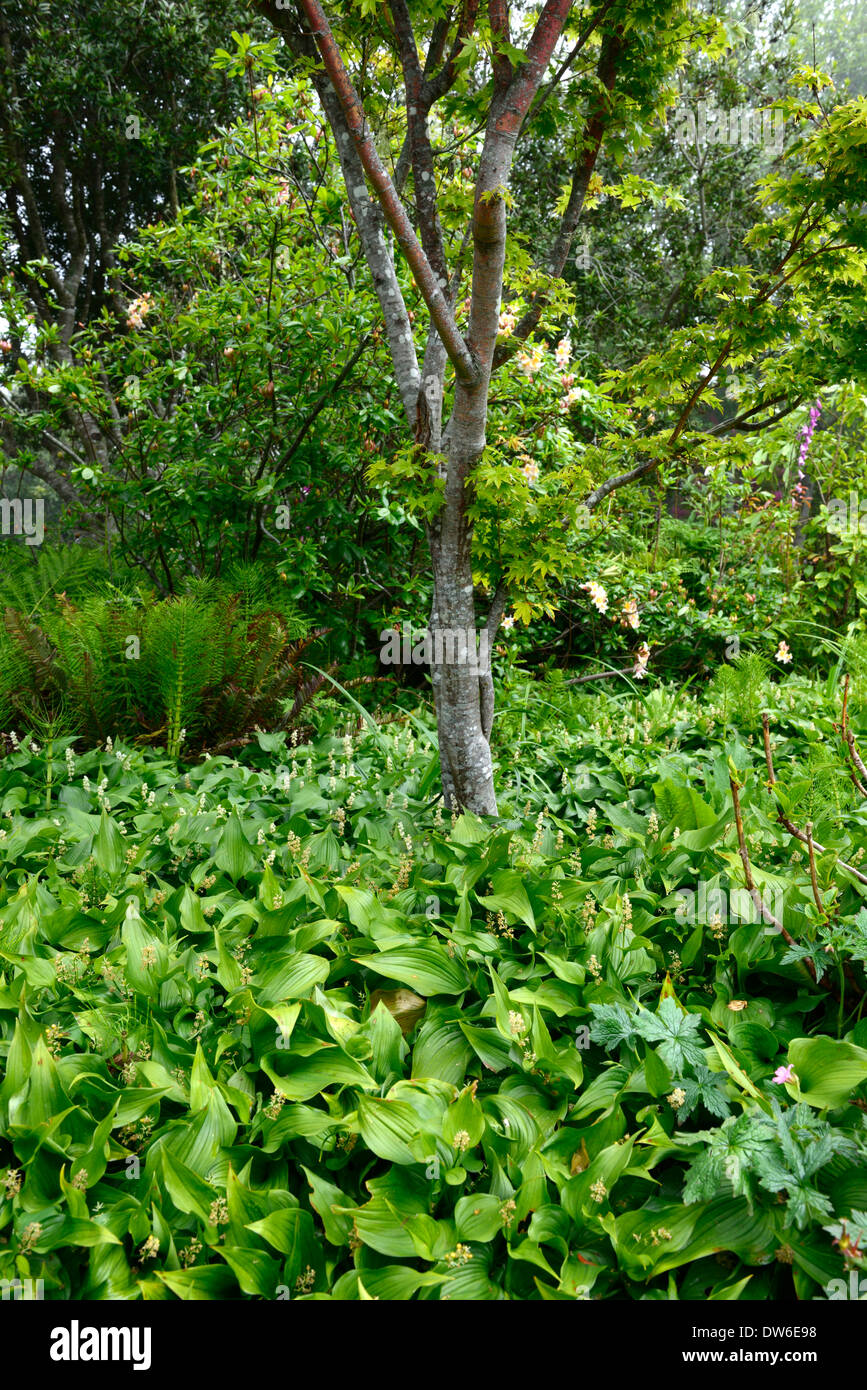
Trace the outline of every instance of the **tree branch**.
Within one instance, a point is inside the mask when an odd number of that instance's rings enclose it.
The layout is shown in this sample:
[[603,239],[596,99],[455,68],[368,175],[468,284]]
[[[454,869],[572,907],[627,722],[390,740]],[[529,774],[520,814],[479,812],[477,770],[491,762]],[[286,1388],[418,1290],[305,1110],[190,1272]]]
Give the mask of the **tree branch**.
[[287,449],[281,454],[275,465],[275,472],[280,473],[306,436],[316,419],[350,374],[366,350],[371,338],[371,334],[365,334],[361,340],[358,347],[326,391],[305,418]]
[[[546,268],[547,273],[553,280],[561,277],[584,207],[589,186],[611,117],[611,95],[615,85],[618,61],[625,47],[620,30],[604,38],[597,67],[597,75],[606,96],[601,93],[586,126],[583,153],[574,170],[570,194]],[[508,341],[497,346],[494,358],[494,368],[508,361],[536,328],[550,296],[543,290],[536,295],[530,308],[525,312]],[[604,6],[592,23],[587,33],[595,27],[609,6]],[[586,34],[579,43],[586,41]]]
[[416,211],[424,252],[440,284],[449,279],[438,209],[433,154],[427,125],[429,110],[423,74],[418,57],[416,42],[406,0],[390,0],[389,4],[398,41],[399,54],[405,87],[408,135],[413,172]]
[[[363,108],[342,59],[319,0],[297,0],[305,15],[324,66],[341,106],[348,130],[364,169],[376,193],[384,215],[405,256],[459,379],[468,385],[475,385],[479,378],[479,369],[458,327],[446,297],[442,274],[437,275],[416,236],[407,213],[379,156],[369,130]],[[567,0],[556,0],[561,5]]]
[[[415,426],[420,377],[411,325],[389,246],[385,239],[382,213],[378,201],[368,193],[362,164],[355,147],[338,97],[322,68],[314,66],[310,77],[335,138],[349,204],[383,317],[395,377],[410,429]],[[284,10],[276,8],[275,0],[257,0],[257,8],[283,36],[293,54],[313,65],[317,63],[318,53],[311,36]]]
[[546,0],[526,50],[526,62],[520,64],[506,94],[506,105],[513,121],[520,126],[538,90],[544,74],[572,7],[573,0]]
[[591,492],[583,501],[588,510],[593,510],[606,497],[615,490],[637,480],[658,467],[661,461],[657,459],[651,459],[622,474],[612,476]]
[[509,7],[508,0],[488,0],[488,13],[493,42],[492,62],[495,84],[498,89],[507,89],[513,78],[512,62],[501,46],[511,44]]

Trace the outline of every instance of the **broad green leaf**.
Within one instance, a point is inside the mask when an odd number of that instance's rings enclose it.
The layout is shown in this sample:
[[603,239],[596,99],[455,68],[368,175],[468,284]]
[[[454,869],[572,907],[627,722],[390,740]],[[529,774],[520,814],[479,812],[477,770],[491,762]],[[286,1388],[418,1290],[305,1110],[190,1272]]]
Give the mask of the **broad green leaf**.
[[419,1135],[419,1121],[415,1111],[405,1102],[362,1096],[358,1100],[358,1127],[365,1144],[375,1154],[391,1163],[410,1164],[418,1161],[409,1144]]
[[459,961],[451,957],[439,943],[431,942],[417,947],[397,948],[381,952],[374,956],[356,957],[357,963],[384,977],[400,981],[425,997],[440,994],[460,994],[468,988],[469,980],[466,971]]
[[501,1198],[488,1194],[475,1194],[458,1199],[455,1209],[455,1224],[456,1234],[459,1240],[488,1242],[504,1230],[504,1224],[502,1212],[503,1202]]
[[522,923],[535,930],[535,916],[521,876],[515,870],[505,869],[494,873],[491,877],[493,892],[488,895],[479,895],[479,900],[488,911],[495,912],[501,911],[508,913]]
[[306,1101],[333,1086],[352,1085],[370,1090],[375,1089],[377,1084],[375,1078],[357,1061],[337,1046],[323,1043],[321,1049],[312,1055],[305,1057],[295,1057],[289,1052],[281,1066],[285,1069],[278,1073],[264,1058],[261,1064],[277,1090],[289,1100]]
[[214,857],[215,863],[235,884],[256,866],[256,858],[250,845],[244,834],[237,811],[233,809],[223,828]]
[[788,1058],[800,1082],[801,1099],[812,1106],[833,1108],[848,1104],[857,1088],[867,1077],[867,1050],[839,1039],[820,1036],[812,1038],[796,1038],[789,1043]]

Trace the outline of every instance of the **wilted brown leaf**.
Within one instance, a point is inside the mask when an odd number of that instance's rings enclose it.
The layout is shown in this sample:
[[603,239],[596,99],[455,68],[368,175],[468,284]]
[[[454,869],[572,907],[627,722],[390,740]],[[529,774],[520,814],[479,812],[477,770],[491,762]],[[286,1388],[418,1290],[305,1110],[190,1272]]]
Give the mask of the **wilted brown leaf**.
[[587,1150],[585,1141],[582,1139],[580,1147],[573,1155],[571,1161],[570,1170],[573,1175],[578,1174],[584,1171],[589,1167],[590,1161],[590,1157]]
[[398,1023],[404,1036],[410,1033],[426,1009],[426,1000],[407,988],[399,988],[394,990],[374,990],[370,997],[371,1014],[375,1010],[381,1001]]

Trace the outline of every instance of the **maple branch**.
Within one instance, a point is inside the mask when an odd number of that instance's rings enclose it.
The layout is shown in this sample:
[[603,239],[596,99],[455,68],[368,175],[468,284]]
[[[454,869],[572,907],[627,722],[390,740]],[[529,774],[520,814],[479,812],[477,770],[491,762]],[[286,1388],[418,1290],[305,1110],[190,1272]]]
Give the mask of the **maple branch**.
[[525,117],[536,94],[555,47],[560,38],[574,0],[546,0],[525,52],[526,62],[520,64],[506,94],[506,106],[519,127]]
[[588,510],[592,510],[613,491],[635,481],[659,467],[661,460],[657,459],[650,459],[621,474],[612,476],[587,495],[583,504]]
[[[553,279],[561,278],[584,207],[590,183],[612,115],[611,97],[615,84],[618,61],[625,46],[619,30],[603,40],[596,72],[605,94],[600,93],[586,127],[583,154],[574,169],[570,194],[546,268],[547,274]],[[536,328],[550,297],[548,292],[538,291],[507,342],[498,345],[494,357],[494,368],[508,361]],[[579,44],[583,43],[609,6],[605,6],[592,22]]]
[[425,95],[430,107],[434,104],[451,89],[457,77],[457,63],[464,41],[471,32],[476,19],[480,0],[467,0],[464,4],[453,44],[448,56],[439,72],[429,77],[428,68],[431,62],[430,53],[425,69],[426,88]]
[[438,208],[433,153],[427,123],[429,107],[424,76],[419,60],[415,37],[406,0],[388,0],[397,38],[400,61],[405,84],[408,137],[413,172],[416,209],[424,251],[439,283],[449,278]]
[[512,62],[503,47],[510,45],[510,21],[508,0],[488,0],[488,14],[493,42],[492,49],[492,63],[496,87],[503,89],[508,88],[513,76]]
[[417,238],[407,213],[374,144],[362,105],[350,78],[319,0],[299,0],[326,72],[340,103],[349,133],[366,174],[375,191],[384,215],[401,248],[459,379],[469,387],[478,383],[479,368],[458,327],[445,293],[442,273],[437,275]]
[[340,102],[325,72],[317,64],[318,52],[313,39],[293,14],[278,8],[274,0],[255,0],[256,7],[281,34],[293,55],[312,65],[311,80],[334,136],[349,205],[383,318],[395,378],[409,426],[413,428],[416,420],[420,375],[411,325],[390,247],[386,239],[383,215],[378,200],[369,194],[362,165],[349,132]]

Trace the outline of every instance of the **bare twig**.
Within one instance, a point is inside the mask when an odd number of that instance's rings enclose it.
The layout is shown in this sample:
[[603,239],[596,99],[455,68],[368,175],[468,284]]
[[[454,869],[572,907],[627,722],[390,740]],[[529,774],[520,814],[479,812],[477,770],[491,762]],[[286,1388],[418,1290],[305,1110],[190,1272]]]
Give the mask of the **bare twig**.
[[[796,946],[794,939],[781,922],[771,913],[755,884],[744,831],[739,796],[739,785],[734,777],[729,775],[740,855],[744,871],[746,887],[757,910],[765,921],[782,935],[789,946]],[[808,960],[800,963],[801,968],[805,967],[812,978],[816,983],[816,971],[812,961]]]
[[604,679],[633,674],[635,670],[635,663],[626,668],[597,672],[572,678],[564,682],[564,685],[568,686],[600,679]]
[[847,673],[844,683],[844,691],[841,720],[839,724],[833,726],[840,734],[853,769],[850,773],[851,780],[862,797],[867,797],[867,788],[861,780],[867,781],[867,769],[858,752],[854,734],[848,722],[848,699],[850,678]]
[[816,870],[814,842],[812,836],[812,822],[807,822],[805,827],[806,839],[808,850],[811,884],[815,904],[819,912],[824,915],[825,911],[818,885]]
[[[775,773],[770,739],[769,716],[763,712],[762,719],[765,758],[768,771],[768,783],[769,789],[775,785],[777,780]],[[808,844],[807,835],[794,824],[784,813],[781,807],[777,803],[777,818],[791,836],[804,844]],[[838,866],[852,875],[862,883],[867,885],[867,876],[848,862],[838,859]],[[812,843],[815,850],[820,854],[826,853],[825,847],[813,839]]]

